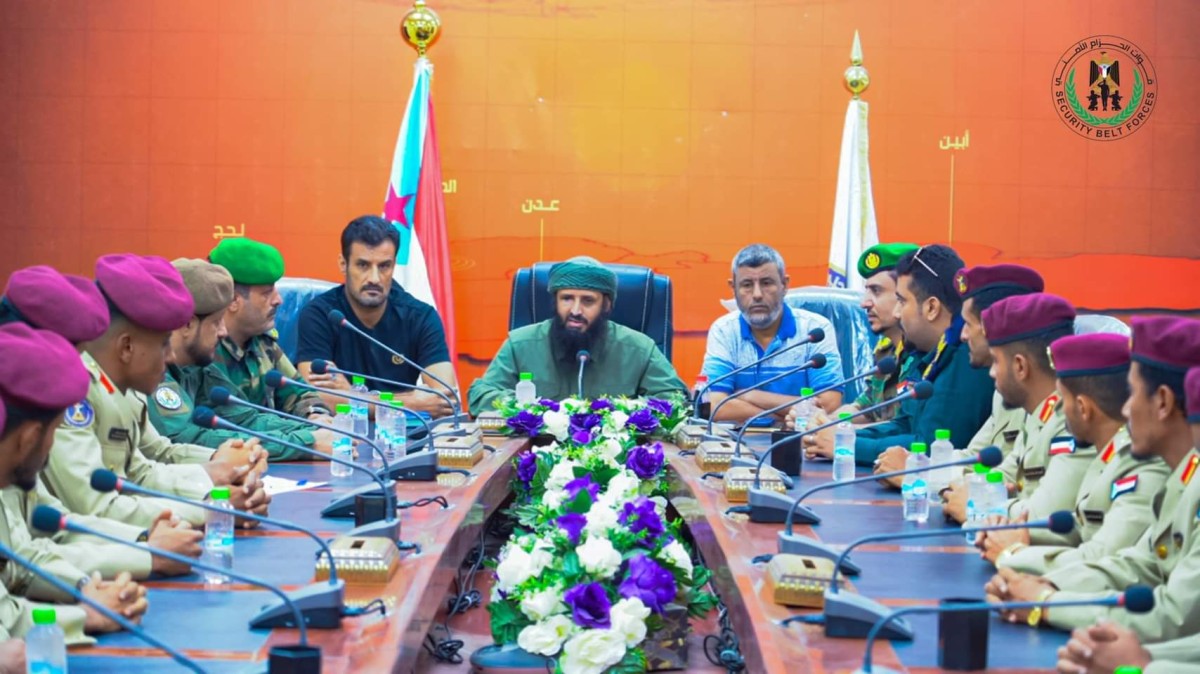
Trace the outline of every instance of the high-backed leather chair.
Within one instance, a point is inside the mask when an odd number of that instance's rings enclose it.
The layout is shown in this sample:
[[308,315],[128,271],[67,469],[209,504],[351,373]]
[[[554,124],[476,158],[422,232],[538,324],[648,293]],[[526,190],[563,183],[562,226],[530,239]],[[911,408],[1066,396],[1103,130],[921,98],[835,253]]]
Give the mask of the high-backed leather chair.
[[278,335],[278,341],[287,356],[294,362],[298,345],[298,321],[300,312],[312,299],[338,284],[323,280],[293,277],[283,277],[274,285],[281,295],[282,303],[276,312],[275,325]]
[[[636,265],[604,263],[617,277],[617,295],[610,320],[643,333],[650,337],[667,358],[671,359],[673,332],[673,312],[671,279],[665,275],[654,273],[652,269]],[[518,269],[513,279],[510,306],[509,330],[543,321],[556,315],[553,299],[547,291],[549,272],[555,262],[539,262],[530,267]]]

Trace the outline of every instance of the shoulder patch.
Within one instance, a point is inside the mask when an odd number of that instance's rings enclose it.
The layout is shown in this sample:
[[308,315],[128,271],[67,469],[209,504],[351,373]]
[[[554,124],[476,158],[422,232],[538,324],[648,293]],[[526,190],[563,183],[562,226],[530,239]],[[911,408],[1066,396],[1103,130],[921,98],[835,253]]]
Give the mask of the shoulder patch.
[[1054,456],[1068,454],[1074,454],[1076,450],[1076,446],[1075,439],[1070,436],[1060,436],[1052,439],[1050,443],[1049,455]]
[[1139,475],[1131,475],[1114,482],[1111,487],[1110,500],[1114,500],[1122,495],[1136,491]]
[[172,411],[177,410],[182,406],[182,400],[179,394],[169,386],[163,385],[156,390],[154,398],[157,404],[164,409]]
[[75,428],[85,428],[90,426],[94,420],[95,415],[93,409],[86,399],[69,407],[64,414],[64,423]]

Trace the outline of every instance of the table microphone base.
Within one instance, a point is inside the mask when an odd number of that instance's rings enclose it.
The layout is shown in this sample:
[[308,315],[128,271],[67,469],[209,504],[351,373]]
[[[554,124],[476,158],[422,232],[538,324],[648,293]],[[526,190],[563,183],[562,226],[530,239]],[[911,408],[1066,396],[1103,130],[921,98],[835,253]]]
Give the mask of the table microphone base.
[[[363,485],[333,499],[321,512],[322,517],[335,518],[355,518],[355,500],[358,495],[372,494],[381,497],[385,496],[376,483]],[[394,482],[387,482],[389,489],[394,489]]]
[[438,459],[436,451],[425,450],[407,455],[391,462],[386,473],[382,470],[377,474],[385,480],[408,481],[436,481],[437,477]]
[[296,645],[273,646],[269,652],[267,674],[321,674],[321,652],[320,647]]
[[[814,539],[796,535],[789,535],[782,531],[778,533],[779,553],[826,558],[836,562],[841,555],[824,544]],[[846,575],[858,575],[862,570],[848,558],[841,562],[839,572]]]
[[751,488],[748,492],[748,503],[750,510],[749,517],[751,521],[761,523],[785,523],[794,501],[788,494],[769,490]]
[[[892,613],[892,609],[860,594],[850,593],[844,591],[836,592],[827,589],[824,594],[825,636],[835,638],[865,638],[877,622]],[[914,635],[912,627],[905,618],[899,617],[889,622],[879,633],[879,638],[911,641]]]
[[[758,464],[758,458],[744,455],[736,455],[732,458],[731,467],[744,467],[755,468]],[[790,489],[794,486],[792,478],[787,475],[777,471],[776,477],[783,482],[785,488]],[[786,520],[762,520],[754,519],[753,514],[751,517],[752,521],[761,522],[782,522]],[[788,506],[790,508],[791,501],[789,499]]]
[[380,537],[388,539],[394,542],[400,540],[401,524],[400,519],[392,517],[393,519],[385,519],[367,523],[356,527],[342,535],[350,537]]
[[[333,583],[322,581],[288,592],[288,596],[298,607],[308,628],[317,629],[335,629],[340,627],[345,605],[344,601],[345,585],[344,581],[340,579]],[[254,629],[284,627],[296,627],[294,615],[290,606],[279,601],[265,606],[260,613],[250,620],[250,627]]]

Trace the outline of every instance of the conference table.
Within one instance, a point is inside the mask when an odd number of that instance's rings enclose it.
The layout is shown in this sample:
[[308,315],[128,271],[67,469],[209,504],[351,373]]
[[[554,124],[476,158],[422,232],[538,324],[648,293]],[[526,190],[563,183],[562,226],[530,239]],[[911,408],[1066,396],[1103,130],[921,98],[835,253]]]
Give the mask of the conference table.
[[[309,642],[322,648],[322,672],[468,672],[470,652],[491,642],[485,606],[446,618],[447,600],[464,560],[481,541],[486,522],[509,498],[513,455],[528,445],[528,439],[484,438],[497,448],[472,469],[472,476],[442,475],[437,482],[401,482],[396,486],[399,501],[441,495],[452,506],[446,510],[437,505],[400,511],[402,540],[420,545],[420,553],[405,552],[398,570],[386,584],[347,583],[346,604],[359,607],[380,598],[387,607],[386,617],[377,612],[344,619],[340,630],[309,630]],[[668,444],[673,506],[682,516],[724,602],[749,673],[853,671],[861,664],[864,640],[825,638],[817,625],[780,625],[780,620],[803,611],[774,605],[764,589],[765,565],[750,562],[753,556],[774,551],[780,525],[751,523],[742,515],[728,515],[720,479],[704,478],[694,459]],[[214,673],[265,671],[269,648],[298,642],[296,629],[251,630],[249,618],[275,597],[265,590],[235,583],[223,590],[207,589],[198,574],[148,581],[150,608],[141,625]],[[980,597],[990,568],[958,533],[895,545],[867,545],[851,554],[863,572],[845,590],[863,593],[891,607],[933,604],[943,597]],[[935,507],[927,524],[904,523],[898,494],[872,483],[825,492],[807,502],[824,520],[819,526],[796,528],[837,548],[864,534],[948,527]],[[266,527],[237,533],[234,569],[291,590],[312,582],[317,545],[303,534]],[[352,529],[353,520],[321,518],[320,511],[333,496],[369,482],[362,474],[331,480],[327,463],[270,464],[270,475],[328,485],[276,495],[269,514],[305,526],[328,539]],[[71,672],[159,672],[184,671],[175,661],[126,632],[101,636],[96,644],[70,650]],[[1067,640],[1065,633],[1010,625],[993,616],[990,625],[990,670],[1013,672],[1053,667],[1055,649]],[[878,642],[874,656],[876,665],[921,672],[937,670],[937,618],[928,614],[908,617],[917,634],[913,642]],[[705,659],[702,638],[719,630],[715,616],[691,622],[688,672],[725,672]],[[463,641],[462,663],[439,663],[421,647],[428,633]],[[793,490],[830,480],[829,463],[807,461]],[[476,586],[486,599],[492,574],[485,569],[476,574]]]

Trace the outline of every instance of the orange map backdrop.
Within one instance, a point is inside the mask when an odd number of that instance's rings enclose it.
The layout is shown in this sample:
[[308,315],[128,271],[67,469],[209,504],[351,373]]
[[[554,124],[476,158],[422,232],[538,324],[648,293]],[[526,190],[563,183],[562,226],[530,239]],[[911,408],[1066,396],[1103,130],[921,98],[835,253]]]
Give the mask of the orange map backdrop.
[[[846,94],[841,78],[855,28],[860,31],[869,75],[871,162],[881,238],[922,242],[951,240],[969,263],[1019,261],[1042,269],[1052,290],[1093,309],[1197,309],[1200,277],[1200,56],[1195,39],[1200,3],[1187,0],[1132,1],[852,0],[820,2],[709,0],[430,0],[443,19],[443,37],[431,52],[453,262],[462,381],[468,384],[505,336],[510,275],[520,265],[584,253],[606,260],[649,265],[672,276],[675,286],[676,364],[686,381],[698,371],[708,325],[719,314],[732,253],[750,241],[767,241],[785,253],[794,285],[823,284]],[[366,0],[4,0],[0,13],[0,275],[32,262],[86,274],[100,253],[128,250],[171,256],[202,256],[213,244],[214,227],[238,227],[284,251],[289,275],[336,279],[337,235],[358,214],[379,211],[415,57],[396,30],[409,3]],[[1050,85],[1056,61],[1074,42],[1097,33],[1124,37],[1142,49],[1158,74],[1157,104],[1147,126],[1127,139],[1104,143],[1081,138],[1056,118]],[[956,154],[952,235],[949,158],[938,140],[970,131],[970,146]],[[556,212],[523,213],[525,199],[559,200]]]

